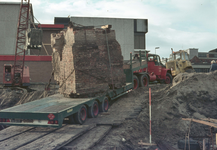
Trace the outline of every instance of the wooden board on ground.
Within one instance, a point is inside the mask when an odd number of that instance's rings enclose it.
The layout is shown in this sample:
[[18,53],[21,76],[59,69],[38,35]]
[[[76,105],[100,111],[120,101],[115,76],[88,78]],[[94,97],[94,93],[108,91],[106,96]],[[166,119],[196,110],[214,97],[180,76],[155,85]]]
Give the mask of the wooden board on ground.
[[139,145],[150,146],[155,145],[157,144],[151,143],[147,143],[140,141],[138,143]]
[[0,142],[0,147],[8,150],[17,149],[20,147],[21,147],[38,139],[46,135],[47,134],[48,134],[54,130],[56,130],[56,128],[43,128],[39,127],[41,128],[34,128],[28,131],[24,132],[21,134],[15,136],[6,140]]
[[95,145],[109,132],[112,127],[113,126],[98,126],[96,127],[80,137],[74,141],[70,143],[63,147],[63,149],[71,150],[72,149],[80,150],[89,149],[93,147]]
[[9,127],[1,131],[0,132],[0,142],[7,139],[11,137],[13,137],[26,131],[33,129],[33,127],[20,127],[22,126],[18,127],[13,126]]
[[30,150],[28,149],[35,150],[56,150],[67,144],[79,136],[83,134],[94,127],[95,127],[95,123],[94,125],[66,125],[66,126],[59,129],[39,139],[35,140],[35,141],[24,146],[19,148],[18,150]]
[[192,121],[195,122],[206,125],[216,128],[217,128],[217,124],[215,123],[213,123],[209,122],[196,119],[186,118],[182,118],[182,120]]

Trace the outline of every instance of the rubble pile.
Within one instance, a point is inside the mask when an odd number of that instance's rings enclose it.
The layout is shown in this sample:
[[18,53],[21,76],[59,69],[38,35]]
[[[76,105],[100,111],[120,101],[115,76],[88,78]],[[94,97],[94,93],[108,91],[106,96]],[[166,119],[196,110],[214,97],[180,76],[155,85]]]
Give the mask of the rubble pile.
[[[176,76],[173,80],[172,85],[166,87],[158,90],[152,93],[152,128],[154,140],[165,140],[170,142],[176,145],[178,140],[183,139],[188,130],[189,126],[189,121],[182,120],[182,118],[192,118],[196,119],[209,118],[213,118],[217,119],[216,115],[217,113],[217,97],[216,93],[217,89],[217,71],[213,72],[207,73],[182,73]],[[203,136],[209,133],[209,132],[205,130],[203,125],[196,123],[192,123],[190,135],[199,136]],[[145,122],[147,130],[149,128],[148,119],[148,105],[147,107],[139,116],[139,120]]]
[[[125,75],[123,69],[123,57],[121,53],[121,49],[119,44],[116,39],[114,30],[107,30],[107,32],[103,29],[100,28],[98,29],[87,27],[76,27],[68,27],[67,30],[64,30],[59,33],[51,34],[51,43],[53,50],[52,56],[53,60],[52,62],[54,71],[54,78],[60,85],[59,89],[60,93],[70,95],[76,94],[79,95],[84,95],[90,93],[99,93],[107,91],[109,87],[119,88],[125,84]],[[111,70],[109,69],[111,64]]]
[[[146,143],[150,142],[149,141],[149,89],[150,87],[152,92],[151,98],[152,100],[151,106],[152,124],[151,122],[152,136],[152,142],[157,143],[160,141],[166,142],[168,145],[178,149],[177,142],[181,140],[185,139],[185,136],[189,129],[190,122],[182,120],[182,118],[192,118],[196,119],[207,118],[212,118],[217,119],[216,115],[217,113],[217,98],[216,94],[217,88],[217,71],[210,73],[182,73],[178,75],[173,79],[173,83],[170,85],[163,84],[157,85],[149,85],[149,87],[145,87],[134,90],[122,99],[122,102],[118,105],[124,108],[124,105],[130,105],[124,102],[128,101],[126,100],[137,101],[138,99],[144,104],[140,106],[144,108],[143,109],[137,118],[131,120],[127,120],[120,126],[116,128],[108,135],[106,139],[100,142],[94,149],[99,149],[103,147],[111,146],[116,147],[124,149],[141,149],[144,147],[137,143],[141,140]],[[190,136],[204,136],[210,134],[209,126],[206,126],[198,123],[192,122],[190,132]],[[127,140],[125,142],[121,141],[122,137]],[[200,138],[195,140],[201,140]],[[117,103],[112,104],[116,105]]]

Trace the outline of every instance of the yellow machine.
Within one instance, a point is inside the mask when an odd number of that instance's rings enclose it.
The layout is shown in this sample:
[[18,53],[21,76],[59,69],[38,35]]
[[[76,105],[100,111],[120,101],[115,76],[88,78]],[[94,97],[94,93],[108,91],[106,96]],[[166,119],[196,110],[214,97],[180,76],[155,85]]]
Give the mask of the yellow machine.
[[184,50],[180,50],[176,52],[175,53],[171,47],[172,51],[172,54],[171,54],[168,62],[166,62],[166,67],[167,69],[171,69],[172,76],[175,76],[180,73],[189,72],[194,72],[194,70],[191,63],[189,59],[189,57],[188,53]]

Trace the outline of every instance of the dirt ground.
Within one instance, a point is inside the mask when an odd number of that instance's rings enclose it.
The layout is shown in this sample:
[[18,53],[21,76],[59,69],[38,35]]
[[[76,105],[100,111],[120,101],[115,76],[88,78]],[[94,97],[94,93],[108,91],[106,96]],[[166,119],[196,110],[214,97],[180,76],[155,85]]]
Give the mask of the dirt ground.
[[[174,78],[172,85],[164,85],[166,84],[158,85],[150,85],[149,88],[151,88],[152,110],[152,141],[157,142],[161,141],[171,147],[178,149],[177,144],[178,140],[184,139],[189,127],[189,121],[183,121],[182,118],[193,118],[197,119],[204,118],[216,118],[217,110],[216,111],[217,102],[217,98],[216,94],[217,88],[217,70],[213,73],[186,73],[180,74]],[[118,100],[123,101],[122,105],[128,105],[123,103],[128,99],[140,99],[143,103],[143,110],[136,119],[127,120],[120,126],[115,128],[96,146],[92,149],[104,149],[108,147],[112,148],[129,149],[143,149],[148,148],[137,144],[141,140],[147,143],[149,142],[149,93],[148,95],[149,89],[147,88],[140,88],[132,92],[125,97]],[[208,126],[203,125],[196,123],[191,123],[191,129],[190,136],[204,136],[209,134]],[[201,139],[195,139],[198,140],[203,140]],[[123,143],[123,138],[125,139]],[[112,104],[116,105],[117,103]]]
[[[217,98],[216,94],[217,88],[217,71],[210,73],[185,73],[177,75],[173,80],[173,83],[169,85],[163,84],[152,84],[147,87],[137,89],[128,94],[123,96],[113,103],[111,107],[120,107],[126,105],[132,105],[132,103],[125,103],[130,100],[140,102],[142,103],[142,110],[137,118],[125,120],[122,125],[113,128],[106,137],[103,138],[96,146],[91,149],[95,150],[109,148],[116,149],[144,149],[148,147],[141,146],[137,143],[141,140],[148,143],[149,141],[149,88],[151,88],[152,110],[152,141],[154,142],[163,141],[169,145],[177,149],[177,141],[183,139],[189,128],[189,121],[183,121],[182,118],[193,118],[197,119],[204,118],[216,118],[217,110]],[[32,91],[26,91],[18,88],[14,89],[7,88],[7,89],[0,88],[0,109],[8,108],[12,106],[30,101],[43,97],[44,88],[38,86],[34,86]],[[209,134],[206,126],[196,123],[192,123],[190,136],[203,136]],[[54,94],[58,91],[56,89],[50,91],[48,95]]]
[[[11,88],[12,87],[3,88],[3,86],[0,87],[0,110],[11,107],[17,105],[21,104],[42,98],[44,95],[44,93],[45,85],[31,85],[28,89],[20,88],[19,87]],[[52,84],[51,90],[46,93],[45,92],[46,96],[48,96],[57,93],[57,90],[55,86],[53,85]]]

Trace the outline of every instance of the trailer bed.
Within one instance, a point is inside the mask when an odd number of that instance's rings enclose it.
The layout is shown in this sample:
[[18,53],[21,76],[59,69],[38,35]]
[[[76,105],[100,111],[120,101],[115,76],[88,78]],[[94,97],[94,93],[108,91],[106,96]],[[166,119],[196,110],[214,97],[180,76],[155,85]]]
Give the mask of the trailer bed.
[[31,102],[30,102],[20,105],[3,110],[0,112],[18,112],[16,113],[24,112],[30,112],[32,113],[36,112],[45,113],[53,113],[60,112],[83,103],[90,101],[93,98],[67,98],[65,97],[61,94],[57,94],[47,97]]
[[92,105],[92,103],[96,100],[100,102],[107,96],[112,100],[113,100],[127,93],[133,88],[133,84],[131,83],[126,83],[126,85],[121,88],[112,90],[110,90],[100,96],[96,97],[86,98],[67,98],[60,94],[56,94],[48,97],[37,100],[23,104],[6,109],[0,111],[0,124],[5,125],[29,126],[36,126],[57,127],[61,127],[63,122],[64,118],[74,114],[79,111],[80,107],[84,105],[88,107]]

